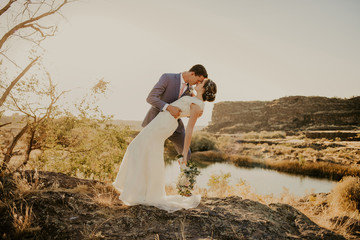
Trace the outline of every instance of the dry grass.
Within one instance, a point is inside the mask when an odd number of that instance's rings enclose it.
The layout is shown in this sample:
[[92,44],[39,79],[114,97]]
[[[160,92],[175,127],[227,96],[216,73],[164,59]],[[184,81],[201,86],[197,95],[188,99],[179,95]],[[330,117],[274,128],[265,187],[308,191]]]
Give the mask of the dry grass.
[[265,161],[264,163],[265,167],[279,171],[293,174],[297,174],[316,177],[329,179],[339,181],[345,176],[360,176],[360,168],[357,166],[352,166],[352,167],[326,162],[306,162],[301,160],[299,161]]
[[71,189],[67,189],[59,188],[55,186],[54,186],[49,190],[56,191],[67,192],[71,193],[75,193],[87,196],[90,199],[95,203],[106,207],[114,207],[116,202],[119,202],[118,197],[119,193],[115,190],[111,184],[97,183],[96,184],[92,186],[81,184],[77,185],[76,187]]
[[102,239],[106,238],[103,236],[101,231],[99,231],[100,227],[107,222],[113,219],[111,218],[109,218],[99,224],[97,224],[92,227],[88,225],[85,224],[84,226],[84,230],[82,231],[80,231],[83,237],[82,239],[91,240],[95,240]]
[[[335,186],[329,194],[312,194],[305,197],[299,197],[292,194],[285,188],[279,198],[272,195],[260,195],[253,192],[251,188],[244,180],[240,179],[238,183],[233,186],[229,184],[230,173],[223,173],[221,174],[215,174],[210,177],[208,184],[209,188],[195,188],[193,194],[200,194],[204,197],[218,197],[239,196],[243,198],[261,202],[265,204],[276,203],[282,203],[291,205],[303,213],[320,226],[336,232],[350,239],[352,228],[355,222],[360,221],[359,205],[360,207],[360,178],[356,177],[346,177]],[[166,191],[168,195],[177,194],[176,189],[170,186],[166,186]]]
[[82,184],[78,184],[76,187],[76,188],[73,189],[73,193],[74,192],[82,194],[86,194],[90,192],[90,187],[87,185]]
[[241,134],[242,139],[282,139],[286,138],[286,133],[283,131],[266,131],[256,132],[252,131],[247,133]]
[[18,210],[14,203],[12,207],[10,205],[11,215],[13,219],[13,224],[14,228],[18,234],[20,233],[32,231],[37,231],[41,229],[40,227],[32,227],[31,228],[33,215],[32,208],[27,205],[26,205],[24,210],[22,202],[19,209]]
[[355,215],[360,215],[360,177],[348,177],[343,178],[334,188],[330,194],[329,197],[332,208],[337,209],[343,212],[349,212],[357,214]]
[[[346,237],[350,237],[351,228],[356,221],[360,221],[360,215],[359,211],[360,201],[360,178],[356,177],[346,177],[333,188],[330,194],[312,194],[305,197],[299,197],[292,194],[285,188],[279,198],[272,195],[260,195],[253,192],[251,188],[244,180],[240,179],[238,183],[234,186],[230,186],[228,180],[231,175],[227,173],[217,175],[212,175],[208,183],[209,189],[204,189],[196,188],[193,194],[200,194],[204,197],[216,197],[239,196],[243,198],[261,202],[265,204],[276,203],[282,203],[291,205],[309,217],[313,221],[320,226],[336,232]],[[167,193],[176,194],[174,189],[168,186]]]
[[234,135],[216,135],[216,147],[220,152],[232,155],[237,155],[248,156],[255,159],[264,161],[266,160],[277,161],[281,160],[296,161],[302,160],[305,162],[325,162],[336,163],[350,167],[360,162],[360,142],[353,141],[349,142],[339,141],[335,141],[324,139],[311,139],[305,138],[301,135],[287,136],[282,132],[262,132],[258,133],[254,132]]
[[351,234],[354,224],[358,224],[360,220],[359,205],[360,201],[360,179],[357,177],[344,177],[332,190],[328,196],[317,195],[313,195],[309,197],[308,201],[302,204],[293,205],[303,212],[315,222],[321,226],[332,230],[348,238],[354,237]]
[[191,160],[195,161],[196,162],[208,162],[206,163],[219,162],[224,161],[224,158],[222,153],[217,151],[205,151],[203,152],[195,152],[191,154]]
[[209,189],[208,196],[221,197],[221,198],[225,197],[230,196],[229,194],[234,191],[233,190],[232,188],[229,184],[229,179],[231,176],[231,174],[230,173],[227,173],[223,174],[215,174],[211,176],[208,182]]
[[222,152],[233,153],[231,152],[236,152],[236,148],[234,148],[234,140],[231,136],[225,135],[220,135],[216,137],[215,148],[221,150]]
[[91,189],[91,199],[96,203],[102,206],[109,207],[114,207],[115,203],[119,201],[118,198],[118,194],[117,192],[112,185],[108,184],[105,185],[98,183],[92,188]]
[[186,217],[185,215],[184,219],[180,220],[182,219],[178,220],[180,221],[180,227],[179,231],[180,230],[179,232],[181,233],[177,234],[176,235],[176,239],[181,240],[186,240],[185,227]]
[[231,162],[235,164],[240,167],[248,167],[252,168],[256,167],[276,170],[282,172],[290,173],[321,178],[325,178],[338,181],[342,179],[345,176],[360,176],[360,166],[353,166],[355,165],[347,166],[345,165],[327,162],[321,162],[307,161],[302,154],[297,155],[297,160],[279,160],[275,161],[270,159],[264,160],[250,157],[247,155],[242,155],[228,154],[220,152],[214,151],[208,151],[206,152],[197,152],[192,154],[192,159],[196,162],[202,163],[221,162]]
[[43,188],[43,184],[40,183],[39,179],[39,175],[37,170],[35,170],[34,174],[29,176],[28,179],[25,175],[25,172],[20,173],[18,172],[14,173],[13,178],[15,185],[16,183],[16,188],[15,193],[22,197],[22,198],[31,193],[37,192],[42,190],[41,189]]
[[80,231],[84,240],[93,240],[104,239],[105,237],[103,236],[101,231],[98,231],[98,229],[102,224],[101,225],[93,227],[93,228],[87,225],[84,225],[84,230],[82,231]]

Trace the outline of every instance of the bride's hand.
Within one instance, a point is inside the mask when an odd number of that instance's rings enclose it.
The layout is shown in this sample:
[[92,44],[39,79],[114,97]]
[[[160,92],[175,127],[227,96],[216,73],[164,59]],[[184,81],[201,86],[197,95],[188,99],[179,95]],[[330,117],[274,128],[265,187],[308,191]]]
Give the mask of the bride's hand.
[[183,158],[182,158],[178,159],[178,161],[179,165],[184,164],[186,165],[187,161]]
[[187,163],[187,161],[185,157],[181,157],[183,158],[179,158],[178,161],[180,168],[180,169],[184,169],[186,167]]

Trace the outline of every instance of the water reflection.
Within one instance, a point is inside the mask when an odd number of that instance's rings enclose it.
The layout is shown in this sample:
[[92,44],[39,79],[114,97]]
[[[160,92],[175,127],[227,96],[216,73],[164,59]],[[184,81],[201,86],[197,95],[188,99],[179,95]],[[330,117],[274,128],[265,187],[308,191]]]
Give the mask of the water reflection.
[[[234,185],[238,183],[240,179],[245,180],[247,184],[251,186],[252,191],[258,194],[264,195],[269,194],[274,194],[274,196],[280,196],[285,187],[289,192],[298,196],[303,196],[310,193],[330,192],[336,182],[328,180],[287,174],[271,170],[256,168],[243,168],[227,163],[214,163],[212,164],[200,169],[201,173],[197,179],[197,185],[202,188],[207,188],[208,181],[211,175],[225,173],[231,173],[231,177],[229,183],[230,185]],[[176,161],[166,165],[166,169],[165,180],[167,185],[175,186],[177,178],[179,174],[179,167]]]

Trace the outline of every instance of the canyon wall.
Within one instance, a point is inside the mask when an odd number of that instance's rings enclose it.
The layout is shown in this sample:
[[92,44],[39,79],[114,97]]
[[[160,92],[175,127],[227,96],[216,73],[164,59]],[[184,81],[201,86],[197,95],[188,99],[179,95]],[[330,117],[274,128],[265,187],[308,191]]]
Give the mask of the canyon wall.
[[287,131],[310,130],[358,130],[360,127],[360,96],[347,99],[320,97],[291,96],[269,101],[252,101],[222,102],[216,103],[213,109],[211,122],[206,131],[216,133],[237,133],[255,131]]

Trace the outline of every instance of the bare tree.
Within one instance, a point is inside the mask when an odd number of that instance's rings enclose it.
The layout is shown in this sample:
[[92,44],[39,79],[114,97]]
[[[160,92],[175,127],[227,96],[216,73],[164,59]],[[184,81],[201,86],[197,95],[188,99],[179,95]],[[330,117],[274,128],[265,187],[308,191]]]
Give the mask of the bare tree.
[[[50,16],[55,15],[60,15],[61,17],[60,10],[66,5],[72,1],[66,0],[9,0],[7,1],[0,1],[6,3],[0,3],[0,23],[2,28],[7,30],[0,34],[0,55],[17,67],[21,69],[16,62],[9,57],[6,53],[10,46],[10,42],[17,40],[22,40],[31,43],[31,45],[40,46],[41,41],[45,40],[47,37],[54,36],[57,30],[57,23],[49,20]],[[17,83],[30,69],[38,60],[39,56],[33,58],[14,80],[6,87],[2,87],[6,90],[1,94],[0,103],[0,107],[2,106],[13,88]],[[7,23],[6,27],[3,23]]]
[[10,92],[13,88],[15,85],[35,63],[39,58],[40,57],[38,57],[31,61],[31,62],[18,76],[14,79],[6,89],[4,93],[2,95],[0,99],[0,106],[2,106]]
[[[33,147],[35,135],[39,127],[47,120],[53,117],[56,113],[57,106],[55,106],[65,91],[58,93],[49,73],[46,73],[48,83],[41,87],[37,79],[33,78],[27,81],[25,85],[17,88],[15,92],[19,95],[15,97],[11,92],[9,95],[11,100],[8,108],[14,111],[19,112],[26,116],[26,124],[12,140],[11,144],[7,147],[5,155],[0,167],[0,176],[8,169],[8,165],[14,153],[15,146],[23,136],[28,135],[27,148],[22,161],[17,167],[16,169],[26,165],[29,159]],[[38,97],[37,101],[33,102],[34,96]],[[35,82],[37,87],[35,90],[33,86]],[[22,97],[18,96],[22,94]]]

